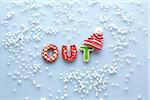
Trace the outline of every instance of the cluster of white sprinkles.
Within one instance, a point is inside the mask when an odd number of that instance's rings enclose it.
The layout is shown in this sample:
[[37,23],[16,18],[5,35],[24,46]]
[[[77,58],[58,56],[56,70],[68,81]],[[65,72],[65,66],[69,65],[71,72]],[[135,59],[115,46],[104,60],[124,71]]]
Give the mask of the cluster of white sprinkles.
[[[141,23],[143,22],[134,22],[137,20],[135,15],[126,10],[126,8],[122,6],[122,3],[116,3],[102,2],[96,1],[86,0],[82,2],[78,0],[63,0],[57,1],[53,0],[42,2],[38,2],[30,0],[26,0],[22,2],[14,1],[6,8],[7,13],[1,18],[0,22],[0,26],[5,32],[3,36],[0,41],[0,51],[5,50],[9,53],[7,63],[8,69],[11,69],[7,74],[8,77],[14,80],[17,84],[17,86],[23,86],[26,81],[30,81],[34,87],[40,91],[41,88],[50,90],[52,88],[44,87],[44,83],[37,80],[37,77],[43,73],[47,73],[50,79],[54,78],[58,78],[64,85],[63,90],[59,89],[54,94],[50,92],[44,96],[42,94],[40,100],[61,100],[70,99],[69,95],[71,95],[69,91],[69,86],[73,87],[72,93],[78,96],[82,99],[87,97],[92,94],[94,94],[95,99],[104,100],[109,97],[109,92],[106,90],[120,87],[124,91],[123,93],[130,91],[129,83],[135,70],[141,66],[141,63],[138,59],[134,53],[123,52],[129,48],[130,44],[137,45],[139,41],[136,36],[135,32],[139,31],[144,36],[140,38],[147,38],[148,31],[146,26]],[[58,76],[60,77],[54,77],[53,72],[49,72],[49,67],[56,67],[52,65],[48,65],[44,66],[39,60],[43,61],[41,55],[42,46],[39,44],[45,42],[44,38],[49,37],[49,39],[53,39],[58,36],[65,38],[67,43],[75,43],[79,36],[82,36],[83,29],[87,29],[87,28],[92,30],[102,25],[104,36],[111,36],[112,40],[109,45],[109,51],[112,55],[112,64],[102,64],[103,59],[100,57],[93,63],[93,66],[80,66],[80,69],[76,68],[70,68],[68,72],[61,72]],[[142,3],[138,2],[127,2],[136,8],[136,13],[143,15]],[[122,80],[114,81],[112,77],[122,72],[125,69],[129,69],[128,73],[125,73],[124,77]],[[93,7],[98,8],[99,12],[94,14],[88,18],[86,15]],[[22,18],[23,22],[18,24],[16,21],[20,13],[23,16],[29,13],[29,17]],[[138,100],[143,100],[143,96],[139,90],[135,98]],[[17,92],[22,92],[18,90],[15,86],[12,90],[17,96]],[[25,95],[24,100],[33,100],[32,97]],[[119,84],[123,79],[124,85]],[[116,16],[117,18],[116,20],[111,16]],[[137,27],[132,28],[135,23]],[[51,21],[47,23],[47,18]],[[90,32],[83,30],[87,33],[91,33]],[[106,42],[107,37],[103,40]],[[122,23],[122,27],[118,22]],[[66,70],[69,68],[65,66]],[[15,10],[19,8],[19,11]],[[53,19],[50,19],[52,15]],[[7,2],[2,2],[2,4]],[[45,22],[44,24],[41,22]]]

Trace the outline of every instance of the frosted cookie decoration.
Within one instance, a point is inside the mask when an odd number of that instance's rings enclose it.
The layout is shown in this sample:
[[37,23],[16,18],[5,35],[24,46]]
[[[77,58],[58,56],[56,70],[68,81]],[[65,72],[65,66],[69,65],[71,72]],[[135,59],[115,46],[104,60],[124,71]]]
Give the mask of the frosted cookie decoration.
[[[56,46],[52,44],[49,44],[45,45],[43,49],[42,54],[43,59],[47,61],[48,62],[52,63],[53,62],[58,58],[58,50],[57,46]],[[52,50],[54,52],[52,56],[49,56],[48,53],[49,50]]]
[[75,60],[77,56],[77,52],[76,47],[75,45],[71,45],[70,47],[71,51],[70,50],[70,55],[68,55],[67,51],[67,47],[68,46],[64,45],[62,47],[62,56],[65,61],[70,62],[74,61]]
[[84,43],[83,44],[88,46],[92,48],[95,48],[97,50],[101,50],[103,45],[103,32],[102,34],[103,31],[101,27],[99,27],[95,29],[95,31],[88,39],[84,40]]
[[87,46],[83,45],[80,47],[81,52],[82,50],[83,52],[83,58],[84,62],[88,62],[90,58],[90,52],[94,51],[94,48],[91,48]]

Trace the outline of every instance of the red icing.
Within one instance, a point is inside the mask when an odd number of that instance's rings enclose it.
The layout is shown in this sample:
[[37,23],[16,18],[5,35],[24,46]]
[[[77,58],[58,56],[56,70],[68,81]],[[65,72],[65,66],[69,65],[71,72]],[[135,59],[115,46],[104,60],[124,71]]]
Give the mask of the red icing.
[[67,62],[71,62],[75,60],[77,56],[77,52],[76,47],[75,45],[71,45],[70,47],[71,51],[70,50],[70,55],[69,57],[67,51],[67,47],[68,46],[64,45],[62,47],[62,55],[63,59],[67,61]]

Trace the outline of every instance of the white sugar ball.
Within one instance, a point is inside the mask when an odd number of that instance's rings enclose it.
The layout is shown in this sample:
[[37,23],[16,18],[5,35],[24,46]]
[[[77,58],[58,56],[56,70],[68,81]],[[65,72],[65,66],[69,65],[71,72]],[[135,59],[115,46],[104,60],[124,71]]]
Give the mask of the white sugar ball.
[[26,97],[23,99],[28,100],[29,100],[29,97]]
[[103,33],[103,29],[101,27],[97,27],[95,30],[96,33]]
[[128,91],[128,87],[124,87],[124,91],[127,92]]
[[141,100],[143,98],[141,97],[143,96],[139,95],[137,96],[138,100]]

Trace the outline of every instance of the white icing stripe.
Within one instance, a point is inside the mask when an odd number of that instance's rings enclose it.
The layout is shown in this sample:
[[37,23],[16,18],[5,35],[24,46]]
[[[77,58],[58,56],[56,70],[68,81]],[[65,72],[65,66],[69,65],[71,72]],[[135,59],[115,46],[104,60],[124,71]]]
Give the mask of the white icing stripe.
[[84,42],[85,45],[89,45],[95,48],[100,49],[102,48],[100,47],[102,46],[98,45],[88,42]]
[[93,42],[99,45],[102,45],[102,42],[100,41],[95,40],[91,39],[87,40],[84,40],[88,42]]
[[96,49],[100,50],[102,49],[94,46],[92,45],[94,44],[89,43],[85,44],[91,47]]

